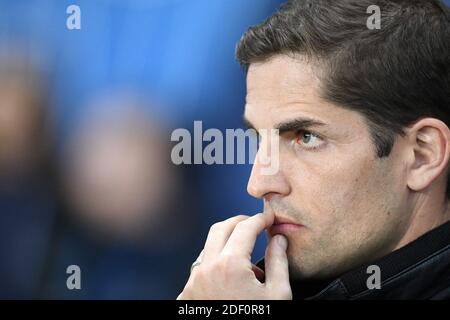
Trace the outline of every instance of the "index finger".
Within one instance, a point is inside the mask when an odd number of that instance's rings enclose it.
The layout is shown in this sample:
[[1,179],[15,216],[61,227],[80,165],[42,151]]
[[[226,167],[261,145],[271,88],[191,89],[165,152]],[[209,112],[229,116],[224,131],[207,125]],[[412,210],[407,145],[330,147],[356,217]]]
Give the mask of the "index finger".
[[259,213],[237,224],[222,251],[222,254],[229,255],[238,255],[246,257],[250,257],[252,252],[253,251],[257,236],[274,222],[274,217],[273,213]]

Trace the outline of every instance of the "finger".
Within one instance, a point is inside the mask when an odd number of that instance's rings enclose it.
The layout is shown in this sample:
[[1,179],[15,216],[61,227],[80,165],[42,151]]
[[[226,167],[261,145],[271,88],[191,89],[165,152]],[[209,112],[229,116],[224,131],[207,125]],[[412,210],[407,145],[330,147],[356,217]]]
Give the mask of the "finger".
[[204,259],[206,260],[210,258],[215,255],[218,255],[223,249],[227,241],[234,229],[236,225],[240,222],[249,218],[249,216],[243,215],[239,215],[218,223],[216,223],[211,227],[206,240],[204,248]]
[[270,213],[259,213],[249,218],[244,221],[239,222],[234,229],[227,242],[221,254],[234,255],[241,256],[246,258],[250,258],[256,241],[257,236],[261,233],[264,229],[273,224],[274,219],[274,215]]
[[290,288],[289,277],[288,259],[286,251],[288,246],[288,242],[285,236],[279,235],[275,235],[270,241],[266,251],[265,258],[266,285],[275,288],[282,290]]

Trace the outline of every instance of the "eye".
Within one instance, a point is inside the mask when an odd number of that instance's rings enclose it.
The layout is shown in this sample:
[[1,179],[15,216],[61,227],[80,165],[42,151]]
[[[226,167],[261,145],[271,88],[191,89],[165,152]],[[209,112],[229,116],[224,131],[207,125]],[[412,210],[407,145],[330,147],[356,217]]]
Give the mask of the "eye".
[[311,132],[303,130],[297,132],[297,134],[296,143],[307,149],[315,149],[321,146],[323,142],[323,140],[317,135]]

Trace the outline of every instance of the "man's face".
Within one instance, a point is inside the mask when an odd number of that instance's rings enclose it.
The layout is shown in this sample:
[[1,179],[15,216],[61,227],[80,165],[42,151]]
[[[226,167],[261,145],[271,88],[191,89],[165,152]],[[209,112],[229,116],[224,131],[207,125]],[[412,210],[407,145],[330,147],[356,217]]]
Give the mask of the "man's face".
[[[406,178],[406,171],[400,156],[403,140],[397,139],[390,157],[378,158],[366,121],[359,113],[336,106],[320,98],[320,80],[315,76],[317,69],[305,61],[284,56],[275,56],[271,60],[250,65],[247,80],[247,94],[245,116],[256,130],[283,127],[288,130],[280,130],[279,153],[279,171],[273,175],[265,175],[261,173],[262,166],[255,162],[247,189],[251,195],[264,199],[265,212],[273,211],[276,216],[291,219],[304,227],[283,231],[289,242],[288,254],[291,276],[303,278],[315,278],[335,276],[362,263],[371,261],[395,249],[410,222]],[[304,119],[312,120],[305,124]]]

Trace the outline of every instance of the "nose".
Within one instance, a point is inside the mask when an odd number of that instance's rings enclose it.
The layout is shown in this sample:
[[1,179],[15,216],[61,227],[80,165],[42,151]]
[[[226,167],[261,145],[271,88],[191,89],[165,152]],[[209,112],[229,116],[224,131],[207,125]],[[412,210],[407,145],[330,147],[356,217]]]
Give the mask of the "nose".
[[[253,197],[262,199],[269,197],[275,194],[286,196],[290,193],[290,186],[288,181],[285,176],[281,167],[273,174],[263,174],[263,170],[264,166],[258,161],[258,155],[252,168],[251,174],[248,183],[247,188],[247,192]],[[280,164],[282,163],[280,160]]]

